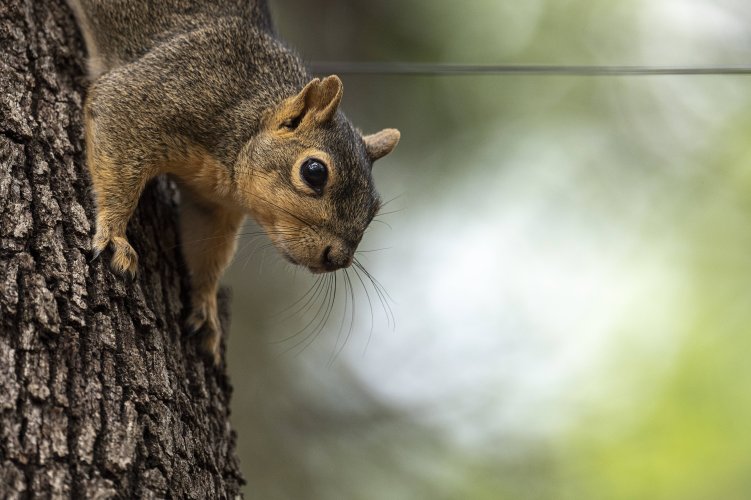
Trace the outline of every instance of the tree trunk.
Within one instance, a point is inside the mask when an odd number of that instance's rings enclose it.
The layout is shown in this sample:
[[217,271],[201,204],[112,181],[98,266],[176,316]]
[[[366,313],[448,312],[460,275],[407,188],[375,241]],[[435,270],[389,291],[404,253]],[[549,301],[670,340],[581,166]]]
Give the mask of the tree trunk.
[[148,188],[127,232],[140,257],[138,277],[132,283],[108,271],[109,251],[90,263],[90,239],[93,232],[94,209],[83,155],[81,107],[84,88],[84,46],[67,5],[59,0],[2,0],[0,7],[0,497],[70,497],[77,498],[138,497],[233,498],[242,483],[234,450],[236,438],[228,423],[230,387],[223,369],[217,369],[200,353],[197,342],[181,335],[189,284],[181,258],[176,220],[176,190],[168,180],[160,179]]

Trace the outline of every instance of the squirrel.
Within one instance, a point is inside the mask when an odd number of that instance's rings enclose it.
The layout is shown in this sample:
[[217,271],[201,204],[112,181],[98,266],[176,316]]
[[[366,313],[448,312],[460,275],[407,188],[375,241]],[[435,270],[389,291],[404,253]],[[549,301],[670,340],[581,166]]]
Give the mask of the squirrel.
[[330,272],[348,266],[365,230],[381,206],[371,173],[373,162],[394,150],[401,133],[391,128],[364,137],[339,109],[344,87],[339,77],[311,78],[299,57],[276,37],[265,0],[68,0],[83,34],[88,54],[89,87],[84,105],[86,159],[96,203],[96,228],[91,247],[95,258],[110,245],[113,250],[110,267],[120,274],[136,275],[138,256],[126,238],[126,227],[147,182],[159,174],[170,174],[179,186],[182,251],[191,277],[191,309],[187,322],[191,333],[203,332],[203,349],[218,363],[221,332],[216,299],[219,280],[234,253],[237,234],[247,214],[257,221],[284,258],[315,273]]

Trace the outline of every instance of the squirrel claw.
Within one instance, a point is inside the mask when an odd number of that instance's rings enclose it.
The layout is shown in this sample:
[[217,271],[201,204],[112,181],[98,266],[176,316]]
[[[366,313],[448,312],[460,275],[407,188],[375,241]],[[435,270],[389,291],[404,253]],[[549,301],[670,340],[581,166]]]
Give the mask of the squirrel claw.
[[101,254],[102,253],[102,249],[98,248],[94,248],[96,249],[93,249],[91,259],[90,257],[89,263],[96,261]]

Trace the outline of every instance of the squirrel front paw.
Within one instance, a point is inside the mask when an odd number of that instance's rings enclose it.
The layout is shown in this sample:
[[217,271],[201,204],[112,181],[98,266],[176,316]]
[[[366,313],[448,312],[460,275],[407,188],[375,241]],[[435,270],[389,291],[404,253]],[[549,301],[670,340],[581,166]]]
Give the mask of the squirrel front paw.
[[128,274],[131,278],[136,276],[138,265],[138,255],[129,243],[125,237],[117,237],[112,240],[114,251],[111,263],[111,268],[116,272],[122,274]]
[[220,354],[219,350],[221,335],[221,325],[218,315],[216,300],[208,300],[194,307],[190,315],[187,320],[188,335],[193,336],[199,333],[203,335],[201,346],[203,351],[212,358],[215,365],[218,365],[220,361]]
[[125,237],[119,236],[111,237],[105,232],[97,231],[92,242],[92,247],[95,260],[107,246],[111,243],[113,247],[113,255],[109,266],[117,273],[123,275],[128,275],[132,278],[136,276],[138,265],[138,255]]

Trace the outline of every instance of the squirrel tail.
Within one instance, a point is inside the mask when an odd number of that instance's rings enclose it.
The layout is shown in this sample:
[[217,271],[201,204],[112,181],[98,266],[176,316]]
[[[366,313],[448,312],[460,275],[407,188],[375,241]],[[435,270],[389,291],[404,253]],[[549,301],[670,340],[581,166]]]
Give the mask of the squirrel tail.
[[86,47],[87,53],[87,66],[89,77],[92,81],[107,70],[99,50],[96,44],[94,35],[85,9],[80,0],[65,0],[73,12],[77,23],[82,33]]

